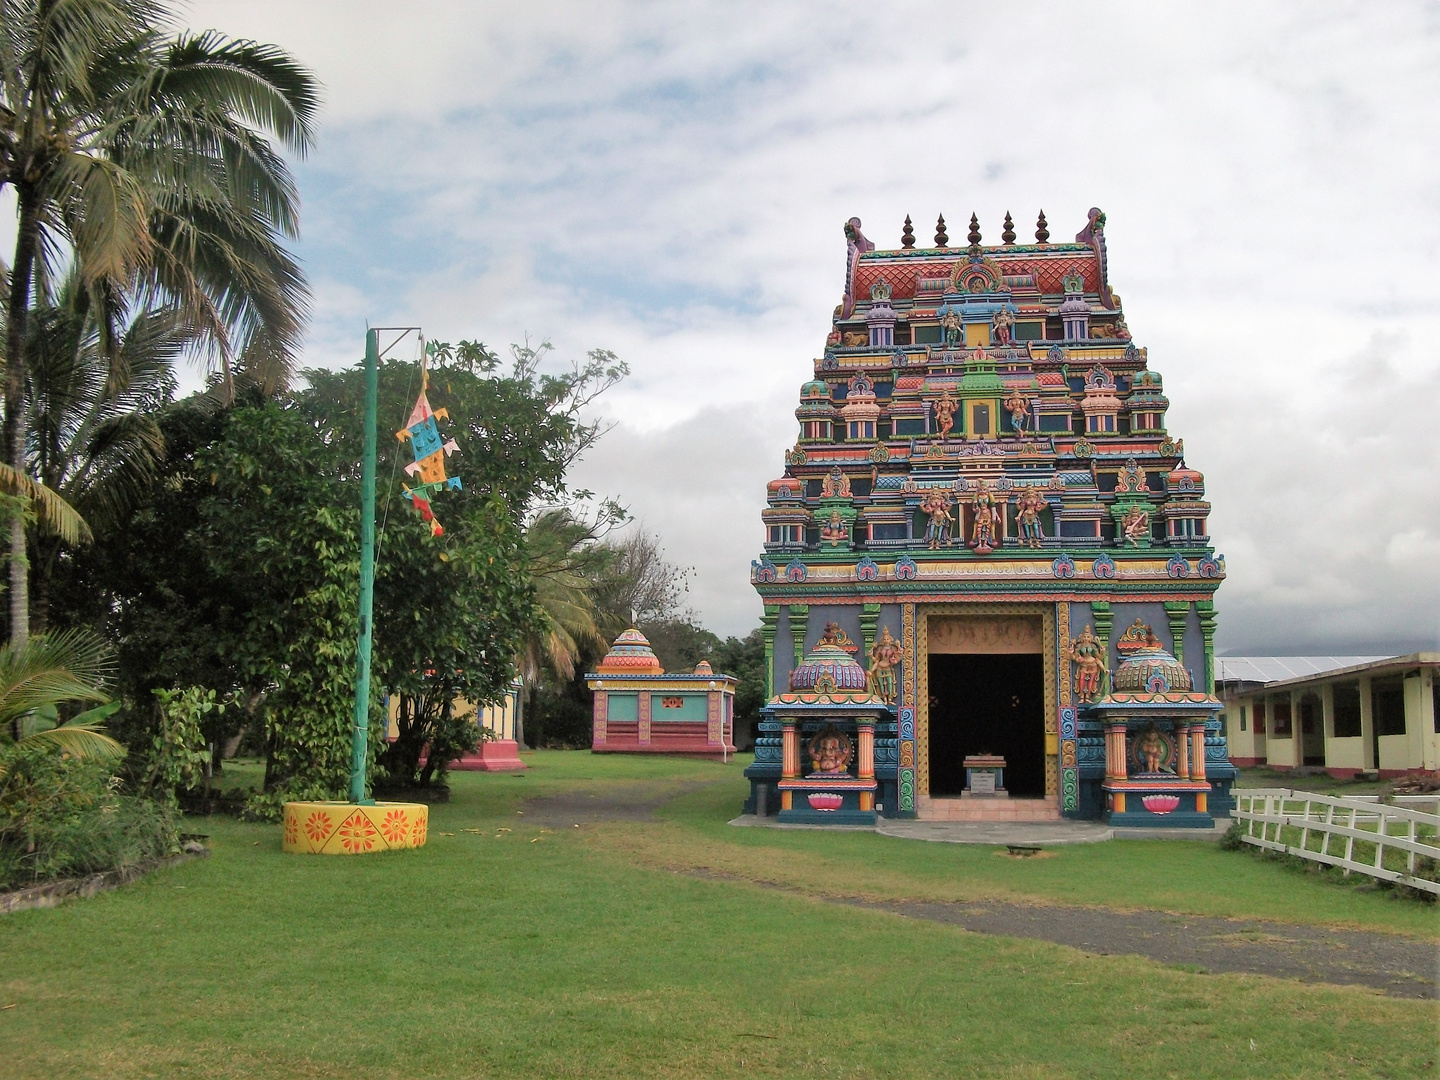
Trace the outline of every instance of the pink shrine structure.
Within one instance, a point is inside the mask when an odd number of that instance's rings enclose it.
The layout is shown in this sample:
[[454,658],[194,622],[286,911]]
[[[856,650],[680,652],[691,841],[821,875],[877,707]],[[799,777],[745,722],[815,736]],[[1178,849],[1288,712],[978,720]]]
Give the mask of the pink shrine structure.
[[714,673],[708,662],[702,660],[693,673],[665,673],[647,638],[634,626],[619,635],[595,672],[586,674],[586,682],[594,697],[592,752],[666,753],[727,759],[734,754],[734,697],[737,680],[734,676]]

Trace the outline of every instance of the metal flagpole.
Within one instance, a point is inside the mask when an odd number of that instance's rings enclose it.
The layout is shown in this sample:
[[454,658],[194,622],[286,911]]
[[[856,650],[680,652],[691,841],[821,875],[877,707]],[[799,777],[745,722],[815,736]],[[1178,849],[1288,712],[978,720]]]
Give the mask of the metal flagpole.
[[378,411],[378,367],[379,355],[377,329],[371,329],[367,331],[364,367],[365,381],[364,432],[361,502],[361,553],[359,604],[359,625],[356,670],[356,686],[350,781],[350,799],[353,804],[366,802],[365,791],[372,642],[372,622],[374,575],[376,466]]

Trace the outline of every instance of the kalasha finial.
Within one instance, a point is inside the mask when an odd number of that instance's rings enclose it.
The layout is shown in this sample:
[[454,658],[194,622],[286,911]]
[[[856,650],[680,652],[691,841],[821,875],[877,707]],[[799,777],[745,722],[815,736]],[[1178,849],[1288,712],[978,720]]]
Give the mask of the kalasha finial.
[[902,248],[907,249],[913,248],[915,244],[915,239],[911,219],[907,213],[904,222],[901,240]]
[[1040,209],[1035,236],[1037,243],[1042,244],[1047,243],[1050,235],[1047,228],[1047,223],[1043,209]]
[[935,241],[937,247],[945,247],[948,243],[948,236],[945,230],[945,221],[944,221],[943,213],[938,216],[936,228]]
[[1002,236],[1002,240],[1005,245],[1013,245],[1016,238],[1016,235],[1014,231],[1012,218],[1010,213],[1007,209],[1005,216]]
[[981,235],[976,214],[972,212],[969,227],[968,239],[969,243],[972,247],[977,247],[980,245]]

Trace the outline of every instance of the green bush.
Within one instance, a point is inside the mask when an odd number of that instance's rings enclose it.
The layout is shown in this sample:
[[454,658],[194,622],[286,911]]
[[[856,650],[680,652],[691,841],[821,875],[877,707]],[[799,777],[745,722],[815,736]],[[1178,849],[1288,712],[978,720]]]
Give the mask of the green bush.
[[122,869],[179,851],[177,812],[151,799],[120,794],[118,781],[101,760],[69,756],[53,744],[21,742],[0,747],[0,888],[11,888],[76,875]]

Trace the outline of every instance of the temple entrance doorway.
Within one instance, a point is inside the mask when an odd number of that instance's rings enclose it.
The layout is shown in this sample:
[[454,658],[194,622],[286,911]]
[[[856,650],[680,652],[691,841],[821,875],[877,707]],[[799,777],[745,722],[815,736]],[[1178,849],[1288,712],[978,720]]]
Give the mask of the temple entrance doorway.
[[1045,699],[1043,656],[1037,653],[930,654],[929,659],[929,753],[930,795],[938,797],[959,796],[965,783],[963,760],[967,755],[994,754],[1006,758],[1005,786],[1012,797],[1039,798],[1045,796],[1044,733]]

